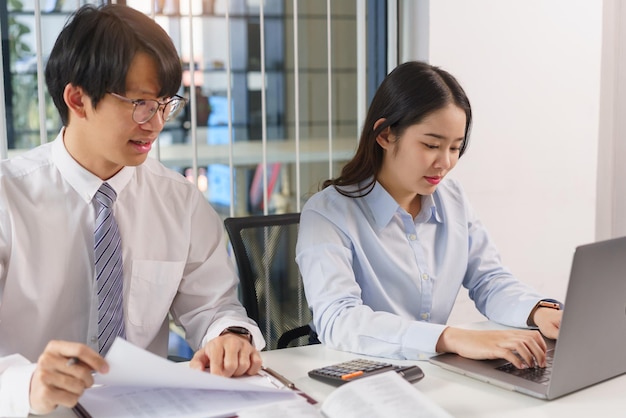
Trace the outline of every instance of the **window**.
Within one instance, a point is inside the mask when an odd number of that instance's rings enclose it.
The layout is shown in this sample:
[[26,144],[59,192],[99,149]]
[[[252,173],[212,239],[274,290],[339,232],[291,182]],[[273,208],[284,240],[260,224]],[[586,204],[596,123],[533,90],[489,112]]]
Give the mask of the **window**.
[[[170,35],[180,53],[184,68],[180,94],[192,99],[185,111],[176,120],[168,122],[159,139],[154,156],[198,185],[208,199],[224,216],[297,211],[323,180],[337,175],[342,165],[354,153],[368,96],[385,76],[386,52],[386,0],[305,1],[287,0],[127,0],[127,4],[152,16]],[[61,126],[57,113],[39,77],[57,34],[70,14],[80,4],[66,0],[41,0],[41,11],[35,11],[34,0],[0,0],[2,36],[2,70],[6,127],[0,133],[0,157],[12,156],[54,138]]]

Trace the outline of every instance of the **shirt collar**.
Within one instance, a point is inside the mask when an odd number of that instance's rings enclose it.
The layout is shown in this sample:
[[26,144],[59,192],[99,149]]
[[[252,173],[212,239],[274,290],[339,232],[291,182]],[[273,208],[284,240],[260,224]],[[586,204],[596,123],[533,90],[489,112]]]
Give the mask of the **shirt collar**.
[[423,195],[421,202],[421,208],[420,212],[415,219],[415,223],[425,223],[431,220],[431,219],[438,223],[443,223],[443,218],[440,213],[440,209],[437,207],[436,202],[433,196],[438,191],[436,191],[431,195]]
[[[376,181],[371,192],[364,197],[364,199],[371,210],[378,227],[384,227],[389,223],[396,212],[400,211],[406,213],[380,183]],[[417,222],[426,222],[432,219],[439,223],[443,223],[443,219],[432,195],[424,195],[422,198],[422,207],[418,215],[415,220]]]
[[387,225],[391,220],[394,215],[400,208],[400,206],[378,181],[375,181],[372,191],[364,197],[364,199],[372,212],[372,213],[377,224],[381,228]]
[[[58,169],[62,176],[79,195],[84,199],[88,204],[104,181],[83,167],[70,155],[65,146],[63,141],[64,127],[54,141],[52,145],[52,161]],[[136,167],[125,166],[116,175],[106,181],[111,185],[118,195],[129,182],[134,174]]]

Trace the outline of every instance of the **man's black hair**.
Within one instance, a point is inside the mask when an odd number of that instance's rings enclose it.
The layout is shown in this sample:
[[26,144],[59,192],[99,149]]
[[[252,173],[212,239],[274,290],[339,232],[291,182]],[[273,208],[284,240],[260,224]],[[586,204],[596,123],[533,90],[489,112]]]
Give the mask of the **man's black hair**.
[[45,74],[48,90],[59,112],[64,126],[68,124],[68,108],[63,98],[65,86],[71,84],[82,88],[91,99],[95,107],[107,92],[125,94],[126,78],[131,62],[138,52],[146,53],[153,58],[157,66],[160,86],[158,97],[170,97],[176,94],[181,86],[182,68],[178,53],[169,36],[158,24],[141,12],[126,6],[110,4],[100,7],[86,5],[80,8],[74,13],[57,38],[46,67]]

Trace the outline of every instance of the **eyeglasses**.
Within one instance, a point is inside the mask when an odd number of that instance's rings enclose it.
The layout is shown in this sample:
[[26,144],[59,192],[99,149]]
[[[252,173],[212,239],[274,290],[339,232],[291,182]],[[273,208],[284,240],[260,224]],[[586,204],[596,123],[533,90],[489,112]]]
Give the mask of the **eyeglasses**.
[[161,102],[151,99],[130,99],[115,93],[110,92],[109,94],[118,99],[133,104],[133,112],[132,117],[135,122],[139,124],[148,123],[161,107],[162,108],[163,121],[169,121],[176,117],[184,107],[187,101],[187,99],[177,95],[165,102]]

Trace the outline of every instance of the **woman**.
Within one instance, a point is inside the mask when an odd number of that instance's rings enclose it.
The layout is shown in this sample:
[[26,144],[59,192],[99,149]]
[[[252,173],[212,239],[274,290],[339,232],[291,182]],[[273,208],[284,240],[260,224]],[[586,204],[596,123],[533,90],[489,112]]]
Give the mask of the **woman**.
[[445,326],[461,286],[466,287],[478,310],[491,320],[514,327],[537,328],[548,338],[557,338],[561,315],[560,306],[517,280],[501,263],[499,256],[485,229],[473,212],[459,184],[447,177],[467,148],[471,123],[471,108],[468,98],[454,77],[439,68],[420,62],[409,62],[399,66],[386,77],[373,98],[354,158],[346,164],[338,178],[327,180],[322,191],[312,196],[302,209],[296,259],[304,279],[306,295],[314,316],[314,326],[322,342],[336,349],[389,358],[424,359],[436,353],[452,352],[474,359],[506,358],[519,368],[545,365],[546,344],[538,331],[522,329],[490,331],[467,330]]

